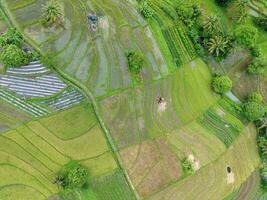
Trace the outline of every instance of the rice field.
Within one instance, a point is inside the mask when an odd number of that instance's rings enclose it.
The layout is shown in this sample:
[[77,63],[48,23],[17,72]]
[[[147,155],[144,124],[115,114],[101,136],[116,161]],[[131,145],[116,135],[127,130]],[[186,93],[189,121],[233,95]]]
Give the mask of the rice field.
[[[129,145],[139,143],[148,138],[153,138],[176,129],[200,116],[211,106],[217,102],[218,96],[213,93],[210,88],[211,76],[205,64],[199,59],[198,59],[180,67],[172,76],[157,82],[149,83],[135,89],[130,89],[120,93],[104,99],[100,101],[101,107],[101,116],[105,119],[115,142],[119,148],[123,148]],[[165,108],[161,111],[157,102],[157,97],[159,96],[163,97],[166,104]]]
[[[173,68],[167,64],[161,51],[150,29],[145,21],[134,8],[134,5],[130,2],[126,1],[122,4],[116,0],[109,1],[108,3],[103,1],[64,1],[65,13],[65,28],[60,28],[55,31],[49,30],[43,32],[38,21],[40,18],[40,13],[31,11],[37,10],[44,1],[40,0],[15,3],[22,6],[14,6],[13,1],[6,0],[5,4],[11,12],[12,18],[16,21],[27,36],[31,38],[34,43],[39,46],[42,52],[50,52],[53,56],[55,61],[58,65],[56,67],[80,81],[93,91],[96,96],[102,96],[122,88],[127,88],[132,86],[132,79],[128,69],[125,53],[128,49],[137,49],[143,53],[145,60],[145,66],[142,75],[145,80],[157,80],[167,76]],[[95,32],[90,30],[86,12],[97,13],[99,19],[98,30]],[[81,10],[85,12],[78,12]]]
[[[255,128],[250,124],[242,133],[240,137],[235,142],[232,147],[225,151],[223,155],[213,163],[207,165],[201,169],[196,174],[186,178],[179,182],[175,183],[168,187],[157,193],[152,195],[149,199],[159,199],[163,200],[164,199],[169,200],[174,199],[178,196],[183,199],[192,199],[192,200],[197,198],[202,199],[217,199],[217,197],[225,197],[234,190],[239,188],[240,184],[246,180],[258,165],[260,162],[258,155],[256,144],[256,132]],[[232,168],[232,174],[234,181],[229,183],[229,177],[227,177],[227,172],[226,167],[229,166]]]
[[[82,104],[73,108],[77,112],[81,113],[80,119],[73,115],[74,110],[69,110],[44,118],[26,123],[6,132],[5,134],[0,135],[1,146],[0,153],[0,162],[1,180],[0,199],[6,199],[7,194],[11,192],[13,196],[7,197],[10,198],[21,195],[22,199],[31,199],[44,199],[56,193],[60,192],[58,187],[52,183],[55,175],[60,168],[71,159],[76,159],[89,169],[91,178],[98,177],[111,173],[118,168],[116,162],[113,157],[113,153],[109,149],[102,131],[97,123],[95,118],[89,105]],[[63,138],[60,134],[66,131],[70,131],[70,127],[72,135],[70,133]],[[81,119],[86,120],[91,119],[91,123],[82,123]],[[127,189],[124,177],[120,177],[122,186],[124,182]],[[49,124],[52,119],[54,124]],[[95,186],[96,191],[99,186]]]
[[[0,133],[0,177],[0,199],[12,199],[87,200],[133,200],[137,199],[158,200],[184,199],[189,200],[223,199],[232,194],[238,196],[238,191],[248,191],[250,176],[260,165],[256,140],[256,128],[251,124],[247,124],[237,110],[237,103],[227,96],[221,97],[213,92],[210,86],[213,72],[229,73],[235,84],[233,93],[245,98],[247,92],[254,89],[254,79],[244,79],[249,86],[236,85],[245,74],[237,76],[238,72],[243,73],[243,66],[251,59],[248,52],[240,48],[220,64],[198,58],[185,26],[180,20],[176,11],[177,0],[150,0],[151,7],[156,14],[149,20],[145,20],[137,10],[138,2],[127,0],[77,0],[65,0],[61,2],[64,8],[64,26],[53,28],[44,28],[40,23],[41,15],[40,8],[45,0],[0,0],[8,16],[29,42],[43,54],[51,56],[55,64],[54,69],[48,68],[36,61],[20,68],[8,68],[5,74],[0,74],[0,83],[5,90],[0,90]],[[67,192],[53,184],[55,173],[70,160],[76,160],[88,168],[89,176],[86,187]],[[125,52],[130,49],[139,51],[144,55],[145,64],[141,72],[142,84],[136,84],[129,70]],[[193,156],[194,174],[188,175],[183,168],[183,161]],[[216,6],[213,1],[209,0],[204,3],[200,1],[201,8],[208,13],[213,13]],[[98,19],[97,29],[93,30],[87,18],[88,14],[95,14]],[[216,12],[225,15],[224,10],[220,9]],[[224,16],[223,21],[229,20]]]

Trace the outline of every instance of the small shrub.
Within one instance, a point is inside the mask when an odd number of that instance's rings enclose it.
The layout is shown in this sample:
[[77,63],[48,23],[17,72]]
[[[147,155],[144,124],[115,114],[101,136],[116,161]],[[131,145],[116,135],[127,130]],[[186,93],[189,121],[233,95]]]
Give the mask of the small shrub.
[[246,118],[250,121],[256,121],[262,118],[263,116],[264,118],[265,112],[265,108],[260,104],[256,102],[248,102],[243,105],[243,113]]
[[258,57],[254,59],[253,60],[250,64],[249,64],[247,68],[247,72],[250,74],[254,74],[258,75],[263,74],[267,65],[265,60],[263,58],[259,57]]
[[262,55],[262,51],[260,47],[256,45],[255,47],[254,45],[254,47],[250,49],[251,55],[254,57],[260,57]]
[[234,0],[215,0],[216,3],[221,6],[226,6]]
[[231,79],[227,76],[216,76],[213,78],[212,85],[212,86],[215,92],[221,94],[223,94],[231,90],[232,88],[232,83]]
[[267,16],[262,16],[255,18],[254,23],[255,21],[255,24],[264,30],[267,31]]
[[6,67],[17,67],[28,63],[30,59],[30,58],[29,54],[26,53],[17,46],[13,44],[12,44],[4,47],[3,50],[0,55],[0,58]]
[[248,97],[248,102],[251,102],[262,103],[263,99],[262,95],[260,93],[256,92],[252,92]]
[[192,162],[188,158],[183,161],[182,166],[184,173],[188,175],[192,175],[194,172],[194,167]]
[[139,73],[142,68],[144,63],[144,59],[141,53],[137,51],[128,51],[126,55],[127,57],[129,69],[130,71],[137,74],[138,73]]

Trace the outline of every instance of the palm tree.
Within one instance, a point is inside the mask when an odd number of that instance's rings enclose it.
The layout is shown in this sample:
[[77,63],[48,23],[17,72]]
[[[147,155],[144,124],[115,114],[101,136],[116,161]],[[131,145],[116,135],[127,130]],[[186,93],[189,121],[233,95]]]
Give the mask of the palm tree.
[[49,0],[45,5],[44,4],[42,9],[43,11],[43,17],[47,23],[54,23],[59,20],[62,16],[62,10],[60,5],[58,1],[56,0]]
[[203,27],[204,27],[204,31],[209,35],[214,35],[220,33],[222,29],[221,27],[220,20],[218,16],[219,15],[211,15],[213,16],[209,16],[206,20]]
[[208,48],[208,52],[211,54],[216,56],[217,57],[225,55],[229,49],[231,44],[230,45],[230,41],[228,37],[226,37],[219,35],[217,35],[215,36],[209,40],[208,45],[207,43]]

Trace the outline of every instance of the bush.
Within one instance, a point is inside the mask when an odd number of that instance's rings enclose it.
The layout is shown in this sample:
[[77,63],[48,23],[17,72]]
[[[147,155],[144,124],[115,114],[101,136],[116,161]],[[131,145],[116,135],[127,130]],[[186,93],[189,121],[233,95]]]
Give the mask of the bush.
[[182,164],[183,172],[184,170],[185,174],[190,175],[194,173],[194,167],[192,162],[188,159],[188,158],[184,160]]
[[232,83],[231,79],[227,76],[217,76],[213,78],[212,85],[213,88],[216,93],[223,94],[231,90],[232,88]]
[[28,63],[30,59],[30,58],[29,54],[26,53],[17,46],[13,44],[12,44],[4,47],[3,50],[0,55],[0,58],[6,67],[17,67]]
[[249,48],[253,48],[255,45],[256,41],[258,37],[258,30],[252,26],[248,25],[240,25],[235,31],[235,38],[238,44],[239,44],[245,47]]
[[254,74],[258,75],[263,74],[267,65],[264,59],[260,57],[253,59],[253,61],[249,64],[247,68],[247,72],[250,74]]
[[254,102],[248,102],[243,105],[243,113],[246,118],[250,121],[256,121],[262,118],[263,116],[264,118],[265,113],[265,109],[261,104]]
[[70,161],[70,162],[63,166],[63,167],[60,171],[56,177],[55,182],[56,183],[61,186],[65,189],[72,189],[79,188],[83,187],[86,183],[87,182],[88,174],[87,170],[76,161]]
[[262,103],[263,99],[262,95],[260,93],[256,92],[252,92],[248,97],[248,102],[251,102]]
[[141,2],[139,6],[139,12],[147,19],[152,18],[154,13],[153,9],[151,7],[147,1],[145,0]]
[[126,54],[128,62],[129,70],[134,73],[139,73],[142,68],[144,63],[144,59],[141,53],[136,51],[130,51]]
[[255,24],[264,30],[267,31],[267,16],[262,16],[255,18],[254,23],[255,21]]
[[8,45],[15,45],[19,47],[21,47],[23,42],[23,38],[21,34],[17,30],[13,28],[9,28],[5,33],[0,36],[0,47],[2,48]]

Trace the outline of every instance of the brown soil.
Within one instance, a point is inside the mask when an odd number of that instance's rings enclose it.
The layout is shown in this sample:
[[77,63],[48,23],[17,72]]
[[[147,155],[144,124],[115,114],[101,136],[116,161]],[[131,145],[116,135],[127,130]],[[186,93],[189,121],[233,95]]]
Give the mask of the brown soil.
[[165,185],[171,182],[179,179],[181,175],[181,169],[180,162],[170,148],[169,145],[165,139],[160,138],[153,140],[146,141],[138,145],[131,146],[125,149],[120,152],[123,162],[129,174],[134,185],[137,189],[138,193],[143,197],[147,196],[154,192],[158,191]]

